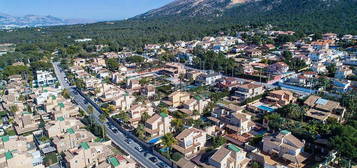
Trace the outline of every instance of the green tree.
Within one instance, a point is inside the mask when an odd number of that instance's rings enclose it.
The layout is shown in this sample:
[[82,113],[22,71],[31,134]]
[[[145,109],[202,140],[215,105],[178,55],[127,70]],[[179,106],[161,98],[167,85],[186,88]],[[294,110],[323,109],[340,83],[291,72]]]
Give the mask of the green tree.
[[164,147],[165,148],[170,147],[175,144],[177,143],[177,141],[175,137],[174,137],[172,133],[168,133],[166,134],[161,138],[161,142]]
[[217,148],[221,146],[226,143],[226,139],[222,136],[215,136],[217,137],[213,137],[212,140],[212,144],[213,148]]
[[114,71],[113,72],[118,70],[119,66],[119,61],[118,63],[117,59],[113,58],[110,58],[106,60],[106,63],[107,67],[110,71]]
[[146,112],[144,112],[141,117],[141,120],[143,123],[147,121],[149,118],[150,117],[148,113]]
[[13,115],[19,110],[17,105],[13,105],[9,107],[9,112],[10,110],[11,115]]
[[140,139],[144,139],[145,138],[144,134],[145,136],[144,125],[143,124],[139,124],[137,128],[136,127],[135,131],[136,137],[137,135]]
[[102,136],[104,139],[105,135],[105,129],[104,124],[107,120],[107,116],[105,114],[101,114],[99,117],[99,119],[102,124],[101,123],[102,132]]
[[93,118],[92,118],[94,110],[92,106],[90,104],[87,109],[87,112],[89,116],[90,120],[91,127],[93,124]]
[[302,120],[306,112],[305,112],[304,108],[300,107],[299,105],[295,104],[292,103],[282,107],[283,108],[278,109],[278,113],[279,113],[284,117],[285,117],[296,120]]

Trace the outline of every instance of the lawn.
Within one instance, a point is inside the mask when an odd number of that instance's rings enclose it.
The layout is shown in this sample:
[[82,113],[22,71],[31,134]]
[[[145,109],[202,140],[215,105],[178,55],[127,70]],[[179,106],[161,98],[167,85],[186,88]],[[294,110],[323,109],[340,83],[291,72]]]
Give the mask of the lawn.
[[49,166],[58,162],[57,155],[57,153],[51,153],[47,154],[44,158],[44,160],[43,160],[45,165],[48,166]]

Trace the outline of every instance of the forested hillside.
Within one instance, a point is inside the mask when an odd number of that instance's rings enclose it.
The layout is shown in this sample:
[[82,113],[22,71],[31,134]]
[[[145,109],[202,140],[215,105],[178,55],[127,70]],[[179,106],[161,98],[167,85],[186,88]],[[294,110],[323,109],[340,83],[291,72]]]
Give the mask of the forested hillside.
[[190,17],[182,16],[175,14],[171,16],[155,16],[144,18],[135,18],[122,21],[110,22],[106,22],[84,25],[62,26],[39,28],[16,29],[12,32],[0,31],[0,43],[8,42],[21,43],[37,43],[42,42],[46,43],[51,42],[64,44],[72,42],[78,38],[92,38],[97,41],[107,43],[113,43],[120,46],[126,46],[134,48],[141,48],[144,44],[180,40],[189,40],[199,38],[208,35],[215,34],[220,31],[233,34],[237,31],[244,30],[244,25],[259,25],[272,24],[277,29],[293,30],[306,33],[325,32],[334,32],[339,34],[346,33],[357,34],[357,0],[297,0],[263,0],[254,2],[240,3],[233,7],[227,7],[221,15],[209,15]]

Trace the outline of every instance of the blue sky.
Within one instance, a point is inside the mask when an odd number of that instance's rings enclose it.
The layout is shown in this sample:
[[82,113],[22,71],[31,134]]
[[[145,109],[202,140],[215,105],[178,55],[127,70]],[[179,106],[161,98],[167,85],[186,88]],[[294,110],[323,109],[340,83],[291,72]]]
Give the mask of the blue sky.
[[128,18],[147,11],[151,9],[157,8],[162,6],[174,0],[0,0],[0,13],[5,13],[10,15],[19,16],[30,14],[41,15],[50,15],[63,18],[83,18],[101,20],[114,20]]

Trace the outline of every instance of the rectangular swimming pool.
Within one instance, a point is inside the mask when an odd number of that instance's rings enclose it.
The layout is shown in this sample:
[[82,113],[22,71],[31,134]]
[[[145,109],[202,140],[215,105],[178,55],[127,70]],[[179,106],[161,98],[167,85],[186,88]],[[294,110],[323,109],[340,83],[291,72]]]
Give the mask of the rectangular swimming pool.
[[276,110],[272,108],[264,105],[259,105],[258,108],[262,110],[270,112],[274,112]]

